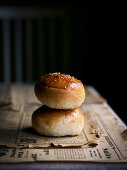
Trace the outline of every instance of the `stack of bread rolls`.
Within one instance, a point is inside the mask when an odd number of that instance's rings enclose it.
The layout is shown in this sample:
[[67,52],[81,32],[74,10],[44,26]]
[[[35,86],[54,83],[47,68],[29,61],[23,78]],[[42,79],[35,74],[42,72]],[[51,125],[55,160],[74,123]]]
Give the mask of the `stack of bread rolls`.
[[72,76],[64,74],[58,73],[50,73],[41,77],[40,79],[35,86],[35,94],[37,98],[40,102],[44,104],[39,109],[35,110],[32,116],[32,125],[33,127],[39,134],[49,136],[72,136],[79,135],[81,132],[83,128],[84,124],[84,118],[78,107],[80,107],[83,102],[85,98],[85,90],[83,85],[80,80],[77,79]]

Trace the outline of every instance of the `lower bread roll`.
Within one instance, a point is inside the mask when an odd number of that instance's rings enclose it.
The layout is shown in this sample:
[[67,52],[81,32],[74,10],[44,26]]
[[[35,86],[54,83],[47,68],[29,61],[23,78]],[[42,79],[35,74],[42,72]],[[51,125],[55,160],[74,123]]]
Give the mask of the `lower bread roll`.
[[84,124],[84,118],[82,114],[79,109],[62,110],[58,109],[51,109],[46,106],[41,106],[41,107],[34,111],[33,115],[32,116],[32,125],[33,127],[39,134],[49,136],[71,136],[78,135],[82,132]]

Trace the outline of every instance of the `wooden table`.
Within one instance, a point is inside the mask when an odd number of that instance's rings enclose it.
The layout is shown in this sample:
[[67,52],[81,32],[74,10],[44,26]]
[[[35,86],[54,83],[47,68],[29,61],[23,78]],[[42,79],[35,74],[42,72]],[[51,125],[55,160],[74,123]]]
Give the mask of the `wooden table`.
[[[127,169],[127,162],[122,163],[118,162],[120,163],[114,162],[116,163],[106,162],[90,162],[84,161],[79,162],[71,161],[58,161],[60,162],[54,161],[44,161],[42,162],[28,162],[30,163],[24,162],[17,162],[9,164],[8,162],[4,163],[0,163],[0,169],[18,169],[16,168],[23,169],[67,169],[104,169],[118,169],[122,170],[123,169]],[[18,85],[12,84],[14,85],[0,85],[0,110],[7,105],[13,103],[29,103],[33,104],[35,103],[39,103],[34,94],[34,85]],[[86,104],[96,103],[101,104],[106,102],[106,100],[97,93],[96,90],[91,87],[92,93],[91,92],[89,89],[89,87],[86,87],[86,93],[87,95],[86,100]],[[0,152],[0,160],[2,157],[3,152]]]

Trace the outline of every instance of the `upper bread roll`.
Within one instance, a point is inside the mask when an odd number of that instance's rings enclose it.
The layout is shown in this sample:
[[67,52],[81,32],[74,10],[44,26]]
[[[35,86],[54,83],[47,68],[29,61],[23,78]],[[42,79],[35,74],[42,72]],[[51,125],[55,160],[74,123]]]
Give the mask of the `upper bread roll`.
[[74,109],[79,107],[83,102],[85,98],[85,90],[83,85],[81,81],[77,79],[72,76],[64,74],[58,73],[50,73],[41,77],[40,79],[35,86],[35,94],[39,101],[51,108],[62,109]]
[[32,125],[33,127],[39,134],[49,136],[65,136],[69,135],[70,136],[79,135],[82,131],[84,124],[84,118],[82,114],[79,109],[62,110],[60,109],[51,109],[44,105],[42,106],[36,110],[34,112],[32,116]]

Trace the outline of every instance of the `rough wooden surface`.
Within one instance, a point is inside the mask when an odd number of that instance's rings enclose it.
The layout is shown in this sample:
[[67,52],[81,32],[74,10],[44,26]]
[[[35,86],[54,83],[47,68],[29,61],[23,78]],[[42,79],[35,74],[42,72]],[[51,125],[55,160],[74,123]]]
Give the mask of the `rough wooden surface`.
[[[12,84],[14,85],[0,85],[0,103],[40,103],[35,96],[34,91],[34,83],[32,86],[31,84],[25,85],[18,85]],[[95,103],[102,103],[106,101],[103,97],[98,94],[97,93],[92,87],[88,86],[85,87],[86,91],[86,95],[85,102],[86,104]]]
[[[28,127],[30,124],[30,114],[32,114],[32,111],[42,104],[36,99],[34,92],[34,85],[17,85],[13,84],[8,86],[0,86],[0,132],[2,136],[6,136],[9,144],[14,142],[19,143],[21,142],[25,144],[31,144],[26,148],[10,148],[3,146],[0,147],[0,162],[11,162],[15,163],[19,162],[21,167],[25,167],[24,162],[29,162],[31,163],[39,161],[73,161],[73,163],[70,163],[70,169],[83,168],[83,161],[86,164],[85,168],[90,169],[98,169],[98,165],[100,165],[100,169],[103,168],[112,169],[117,167],[119,169],[123,168],[127,168],[127,165],[123,166],[122,162],[127,163],[127,149],[126,132],[127,127],[118,117],[112,110],[104,98],[99,95],[94,88],[90,87],[86,87],[86,97],[85,102],[80,109],[84,112],[84,119],[86,122],[86,119],[90,120],[89,125],[93,128],[93,132],[89,131],[90,135],[95,135],[95,138],[98,138],[98,145],[89,145],[89,148],[82,147],[78,148],[51,148],[53,147],[45,148],[32,148],[33,144],[30,143],[35,141],[36,136],[29,136],[29,132],[32,130]],[[57,162],[53,164],[52,163],[54,170],[58,164],[61,164]],[[2,167],[0,164],[0,168],[9,168],[4,163]],[[62,163],[62,168],[67,167],[67,163]],[[4,145],[5,143],[0,136],[0,142]],[[108,162],[114,162],[120,166],[116,166]],[[109,163],[107,164],[111,166],[106,166],[100,162]],[[87,164],[88,161],[92,162],[96,162],[93,167],[93,163]],[[16,139],[12,138],[13,134],[17,136]],[[46,166],[52,165],[47,162]],[[33,164],[34,169],[38,167]],[[42,168],[44,164],[39,164]],[[18,127],[17,131],[14,130]],[[12,114],[8,114],[9,111]],[[9,125],[9,119],[11,123]],[[26,134],[25,140],[23,140]],[[5,121],[3,125],[3,120]],[[14,170],[14,165],[12,166]],[[89,138],[86,139],[89,141]],[[47,142],[47,139],[44,140]],[[78,161],[82,162],[81,164]],[[9,133],[8,135],[7,130]]]

